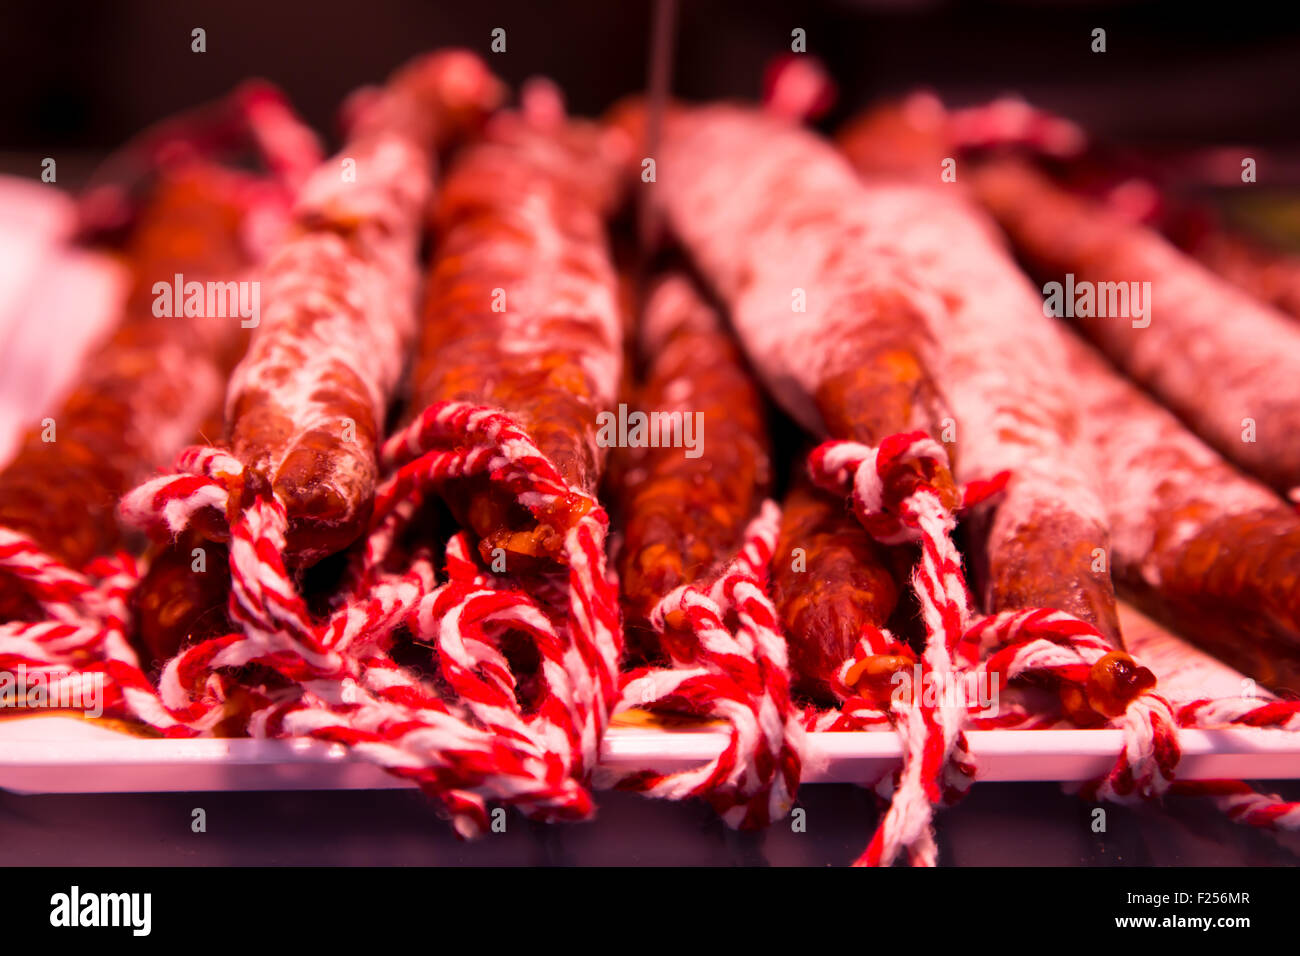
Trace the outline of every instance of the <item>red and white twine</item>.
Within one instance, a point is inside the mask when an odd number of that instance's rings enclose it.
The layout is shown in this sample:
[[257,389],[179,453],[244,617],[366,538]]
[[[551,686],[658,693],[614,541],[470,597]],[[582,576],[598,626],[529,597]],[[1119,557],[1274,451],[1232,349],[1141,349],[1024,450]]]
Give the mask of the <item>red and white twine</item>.
[[[288,522],[282,502],[258,497],[229,520],[231,591],[229,614],[239,631],[188,647],[165,665],[156,693],[137,667],[110,669],[123,713],[169,735],[209,733],[223,720],[237,717],[253,736],[302,736],[347,744],[358,755],[416,783],[442,803],[463,835],[481,832],[488,824],[488,803],[510,803],[540,819],[584,819],[594,808],[583,779],[598,762],[600,745],[617,692],[621,643],[615,589],[604,568],[605,515],[594,502],[566,537],[564,582],[532,590],[474,567],[463,538],[452,539],[446,582],[437,587],[427,559],[418,555],[401,575],[381,569],[397,529],[414,512],[409,503],[451,481],[472,477],[503,486],[536,513],[577,494],[505,414],[457,402],[432,406],[384,447],[384,461],[396,470],[378,491],[370,537],[350,573],[351,594],[322,622],[310,615],[281,559]],[[175,535],[206,509],[225,516],[234,506],[242,465],[223,450],[197,447],[180,455],[177,474],[149,481],[123,499],[122,519],[161,536]],[[531,639],[542,661],[538,703],[525,712],[498,640],[506,629]],[[438,676],[451,690],[450,695],[393,661],[388,653],[403,623],[418,640],[436,644]],[[57,657],[74,623],[52,631],[50,625],[9,625],[25,638],[26,661]],[[23,552],[10,563],[43,568],[43,575],[27,574],[47,597],[72,588],[78,601],[88,594],[77,577]],[[78,650],[107,667],[122,630],[117,624],[78,628]],[[562,603],[542,603],[536,594],[562,596]]]
[[[944,447],[922,432],[890,436],[876,449],[852,442],[829,442],[816,449],[809,464],[812,476],[820,486],[837,491],[851,490],[854,511],[866,529],[882,543],[918,542],[921,556],[911,579],[926,629],[926,642],[920,659],[922,680],[935,683],[934,693],[892,697],[889,717],[904,746],[903,766],[888,809],[859,864],[889,866],[904,849],[914,864],[932,865],[937,861],[931,825],[933,805],[953,801],[973,782],[975,769],[963,733],[969,711],[957,690],[957,680],[968,671],[1004,684],[1031,672],[1083,684],[1093,663],[1111,650],[1098,631],[1061,611],[1035,610],[1000,614],[972,624],[969,597],[960,555],[950,537],[956,522],[933,487],[914,478],[948,465]],[[1150,692],[1135,698],[1119,721],[1126,742],[1111,772],[1089,790],[1101,798],[1124,799],[1131,795],[1158,796],[1168,789],[1179,754],[1173,712],[1167,701]],[[1006,476],[964,489],[962,507],[969,507],[999,490]],[[886,652],[870,645],[881,636],[865,634],[855,657]],[[909,477],[913,482],[901,498],[890,493]],[[993,648],[1000,652],[981,665],[979,652]]]
[[[791,701],[786,646],[766,587],[780,511],[769,501],[748,528],[741,552],[714,580],[676,589],[654,613],[655,627],[684,626],[692,642],[668,642],[673,666],[618,673],[622,644],[615,582],[605,566],[606,517],[596,502],[568,484],[524,432],[500,411],[447,401],[429,408],[385,444],[381,458],[390,475],[377,492],[369,536],[352,555],[345,594],[323,621],[311,615],[281,559],[288,524],[283,504],[271,498],[241,500],[243,465],[221,448],[191,448],[178,457],[177,473],[147,482],[123,498],[121,517],[160,539],[171,538],[205,513],[205,528],[228,528],[233,632],[183,649],[152,682],[127,641],[130,597],[141,571],[125,554],[71,570],[16,533],[0,528],[0,568],[40,604],[48,620],[0,624],[0,668],[47,672],[55,682],[86,674],[103,674],[105,715],[131,719],[172,737],[211,734],[227,721],[254,737],[304,737],[333,742],[415,784],[440,803],[462,836],[487,829],[491,804],[511,804],[539,820],[583,820],[594,810],[587,780],[670,799],[704,796],[732,826],[762,827],[790,811],[802,769],[815,755],[806,731],[893,730],[903,743],[903,767],[876,787],[890,804],[860,863],[886,866],[905,853],[913,864],[934,865],[933,807],[958,800],[976,779],[965,727],[1041,726],[1049,720],[1016,700],[995,715],[977,714],[955,687],[970,676],[1006,691],[1026,679],[1080,687],[1111,646],[1087,623],[1050,608],[1007,612],[972,621],[961,558],[950,538],[956,520],[925,481],[900,484],[947,462],[942,446],[921,433],[893,436],[878,448],[831,442],[814,452],[811,471],[822,486],[848,491],[863,525],[883,542],[917,542],[920,556],[912,578],[928,636],[920,657],[886,631],[869,629],[841,670],[841,708],[800,713]],[[1264,827],[1300,828],[1300,807],[1234,781],[1172,782],[1179,755],[1176,727],[1257,726],[1300,731],[1300,703],[1252,698],[1190,701],[1175,709],[1158,694],[1143,692],[1111,723],[1124,731],[1125,745],[1109,775],[1084,789],[1089,797],[1124,801],[1175,792],[1211,797],[1233,820]],[[399,534],[428,496],[462,480],[487,482],[539,516],[582,498],[581,517],[566,534],[563,567],[525,577],[494,573],[483,566],[463,531],[450,537],[441,583],[424,548],[401,556],[404,571],[390,571]],[[634,707],[665,709],[725,721],[729,741],[716,758],[688,771],[620,774],[598,766],[610,715]],[[893,695],[887,705],[859,696],[849,677],[876,655],[917,663],[936,693]],[[525,638],[538,654],[537,685],[527,706],[501,640],[507,633]],[[397,663],[390,654],[402,628],[435,651],[432,676]],[[998,492],[1002,477],[964,489],[963,508]]]
[[626,673],[617,712],[638,707],[662,707],[727,722],[729,743],[718,756],[698,768],[669,773],[649,769],[623,778],[606,772],[601,778],[608,784],[672,800],[705,797],[731,827],[759,828],[785,816],[793,805],[805,756],[805,730],[791,699],[787,648],[778,626],[776,612],[765,587],[780,522],[779,508],[768,500],[746,530],[742,550],[711,584],[684,585],[662,599],[652,615],[652,623],[662,635],[670,615],[684,620],[691,639],[688,647],[666,642],[674,667],[646,667]]

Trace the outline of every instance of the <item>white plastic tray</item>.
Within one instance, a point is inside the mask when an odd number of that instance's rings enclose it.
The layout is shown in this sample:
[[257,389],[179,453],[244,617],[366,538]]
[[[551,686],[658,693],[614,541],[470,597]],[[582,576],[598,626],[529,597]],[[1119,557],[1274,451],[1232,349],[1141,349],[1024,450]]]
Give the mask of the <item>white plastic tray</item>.
[[[388,789],[410,785],[348,752],[342,745],[305,740],[201,739],[182,740],[141,738],[96,722],[53,713],[0,719],[0,788],[22,793],[86,793],[236,790]],[[1099,778],[1111,768],[1124,742],[1119,730],[992,730],[967,732],[980,780],[1077,782]],[[1183,756],[1177,772],[1180,779],[1300,779],[1300,733],[1253,728],[1184,730],[1180,734]],[[1159,627],[1127,605],[1121,605],[1121,620],[1130,651],[1157,673],[1162,691],[1174,699],[1234,696],[1249,692],[1269,696],[1235,671]],[[605,736],[604,763],[627,772],[651,768],[664,772],[689,768],[716,756],[727,743],[727,734],[710,728],[668,730],[643,726],[615,726]],[[899,764],[902,749],[893,732],[811,734],[812,749],[803,781],[870,784]]]
[[[0,721],[0,788],[21,793],[79,793],[329,789],[387,789],[409,785],[354,756],[341,745],[302,740],[203,739],[183,740],[142,739],[73,718],[50,716]],[[979,768],[979,779],[990,781],[1081,781],[1096,778],[1109,770],[1122,744],[1122,732],[1111,730],[969,731],[968,738]],[[1272,730],[1183,731],[1179,779],[1300,777],[1300,735]],[[695,766],[722,751],[727,735],[719,732],[615,728],[606,737],[605,763],[629,771],[650,767],[667,771]],[[823,759],[811,761],[803,781],[871,783],[897,764],[901,755],[897,735],[888,732],[812,734],[813,746]]]

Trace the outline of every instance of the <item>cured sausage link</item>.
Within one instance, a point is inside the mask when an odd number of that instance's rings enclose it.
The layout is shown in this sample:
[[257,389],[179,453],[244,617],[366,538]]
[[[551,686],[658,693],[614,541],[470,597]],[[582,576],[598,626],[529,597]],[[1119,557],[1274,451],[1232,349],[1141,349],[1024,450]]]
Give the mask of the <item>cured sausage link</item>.
[[[929,370],[935,348],[931,318],[941,304],[899,273],[894,262],[863,254],[871,229],[858,176],[834,148],[814,135],[755,110],[732,106],[670,109],[658,151],[657,182],[648,186],[650,200],[661,204],[674,233],[710,285],[726,303],[738,337],[761,379],[782,407],[812,434],[873,444],[894,433],[921,429],[940,439],[949,411]],[[635,137],[644,129],[643,106],[632,103],[621,106],[610,119]],[[951,487],[951,476],[938,476],[936,487]]]
[[[76,569],[123,543],[115,512],[119,497],[135,484],[168,464],[220,404],[223,383],[246,338],[238,317],[154,316],[154,282],[170,283],[178,271],[190,280],[235,279],[249,263],[241,233],[245,210],[227,188],[200,165],[164,172],[143,211],[127,251],[133,276],[130,297],[115,332],[87,361],[73,390],[53,414],[53,436],[42,426],[33,429],[10,464],[0,474],[0,525],[28,538],[47,554]],[[23,612],[22,598],[7,587],[1,612],[6,618]]]
[[434,54],[399,72],[389,85],[362,103],[343,151],[317,169],[304,185],[295,214],[297,232],[280,248],[267,268],[264,314],[247,357],[231,379],[227,402],[230,447],[247,468],[244,499],[270,491],[284,502],[290,523],[286,556],[292,564],[308,565],[349,545],[363,534],[372,503],[377,472],[376,448],[387,409],[403,373],[405,357],[415,335],[419,243],[431,190],[436,147],[477,111],[479,117],[494,104],[498,88],[482,63],[468,54],[456,51]]
[[781,529],[772,565],[773,596],[789,646],[795,690],[820,701],[833,702],[838,670],[850,657],[865,627],[883,628],[898,605],[900,594],[885,548],[874,541],[843,502],[814,486],[801,469],[784,501]]
[[1123,379],[1083,341],[1071,341],[1071,382],[1080,403],[1085,435],[1097,447],[1105,501],[1112,525],[1113,573],[1140,606],[1171,623],[1182,635],[1273,689],[1300,692],[1300,517],[1264,485],[1242,474],[1183,427],[1177,418]]
[[[418,410],[445,399],[501,407],[529,434],[570,485],[594,497],[607,451],[597,443],[598,413],[614,404],[622,365],[622,329],[616,276],[610,258],[604,218],[616,205],[621,162],[616,139],[593,125],[561,118],[548,124],[514,113],[496,116],[482,139],[466,149],[451,166],[434,218],[440,239],[430,272],[416,365],[412,377],[413,407]],[[450,489],[447,494],[458,518],[480,538],[480,547],[488,561],[499,546],[512,556],[532,560],[562,557],[564,537],[595,500],[574,495],[537,518],[513,500],[477,484]]]
[[[1127,222],[1099,205],[1067,194],[1030,167],[1004,160],[981,168],[971,177],[981,201],[991,210],[1020,252],[1045,279],[1061,282],[1064,301],[1067,278],[1093,284],[1077,292],[1076,323],[1119,368],[1152,393],[1219,452],[1285,494],[1300,485],[1300,343],[1300,326],[1226,283],[1178,251],[1152,230]],[[1150,301],[1143,303],[1144,315],[1102,315],[1127,301],[1135,314],[1132,284],[1149,283]],[[1088,291],[1095,292],[1091,308],[1086,301]]]
[[629,635],[646,636],[651,614],[661,599],[678,586],[694,582],[721,568],[741,546],[747,523],[757,511],[770,486],[770,452],[762,396],[739,351],[716,314],[684,275],[673,273],[659,280],[648,297],[642,327],[642,351],[650,358],[646,378],[634,398],[634,411],[649,415],[655,412],[684,438],[689,428],[695,448],[661,440],[665,428],[659,427],[654,447],[629,448],[621,482],[615,490],[624,538],[619,569]]
[[896,259],[946,304],[933,318],[942,349],[937,352],[943,389],[954,411],[961,450],[956,476],[966,483],[1010,471],[1010,481],[998,499],[976,510],[971,519],[974,570],[987,612],[1045,607],[1066,611],[1096,626],[1105,636],[1118,641],[1116,601],[1107,561],[1108,531],[1089,445],[1076,441],[1079,425],[1059,326],[1043,313],[1041,297],[1011,259],[994,225],[957,184],[940,182],[940,157],[945,153],[942,123],[926,124],[927,113],[892,105],[877,108],[855,122],[840,139],[841,147],[864,177],[877,255]]

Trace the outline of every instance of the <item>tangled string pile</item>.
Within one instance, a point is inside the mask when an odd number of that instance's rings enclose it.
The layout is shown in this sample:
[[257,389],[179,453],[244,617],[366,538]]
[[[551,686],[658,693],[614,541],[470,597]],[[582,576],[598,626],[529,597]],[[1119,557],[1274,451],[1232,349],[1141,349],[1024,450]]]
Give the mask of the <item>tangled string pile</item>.
[[[851,442],[828,442],[813,452],[809,471],[821,488],[850,493],[854,511],[865,528],[882,543],[918,542],[921,555],[912,577],[927,636],[919,662],[922,681],[934,684],[934,692],[857,696],[863,676],[887,676],[917,661],[912,651],[883,630],[864,634],[840,673],[844,705],[837,715],[812,716],[812,725],[829,729],[866,729],[888,723],[897,731],[903,746],[903,764],[895,781],[881,781],[893,798],[859,865],[889,865],[905,850],[914,865],[934,865],[938,858],[931,825],[934,805],[951,804],[968,790],[976,773],[963,731],[966,726],[1034,726],[1042,717],[1015,707],[975,721],[955,686],[965,674],[1003,689],[1015,681],[1038,679],[1093,703],[1100,672],[1115,653],[1097,629],[1071,615],[1051,609],[1022,610],[971,620],[971,602],[958,552],[951,537],[956,521],[933,486],[915,479],[948,464],[945,449],[923,432],[889,436],[878,449]],[[1082,787],[1084,797],[1122,802],[1159,798],[1171,788],[1180,754],[1176,728],[1206,719],[1219,721],[1215,726],[1257,720],[1256,726],[1295,726],[1299,709],[1295,702],[1278,702],[1264,709],[1255,698],[1245,708],[1226,702],[1195,701],[1177,711],[1154,689],[1154,679],[1137,682],[1109,722],[1124,732],[1124,746],[1107,776]],[[1241,782],[1223,782],[1217,787],[1183,786],[1182,792],[1211,794],[1236,818],[1261,825],[1296,825],[1298,806],[1256,792]],[[1004,474],[963,488],[962,509],[969,508],[997,493],[1010,477]]]
[[[412,781],[441,804],[460,833],[470,837],[487,827],[489,803],[509,803],[542,820],[586,818],[594,807],[583,779],[594,765],[617,691],[621,645],[615,588],[604,568],[605,513],[594,503],[566,539],[567,578],[560,587],[524,587],[475,566],[463,535],[452,539],[441,584],[426,553],[416,551],[399,573],[385,567],[399,532],[422,498],[449,481],[478,477],[505,487],[539,514],[558,497],[576,495],[526,435],[498,411],[447,402],[430,408],[386,445],[382,455],[392,472],[378,492],[369,536],[350,567],[345,591],[326,620],[314,621],[281,560],[287,521],[282,502],[261,497],[239,510],[234,503],[242,464],[220,449],[192,447],[179,457],[177,474],[149,481],[123,498],[122,518],[160,537],[178,534],[201,512],[228,514],[231,580],[230,616],[239,631],[190,646],[166,664],[155,690],[124,638],[126,583],[114,577],[107,614],[76,618],[80,606],[109,600],[51,560],[6,552],[3,569],[22,573],[34,593],[43,595],[51,624],[7,624],[0,633],[0,663],[101,668],[108,679],[107,714],[137,720],[171,737],[202,734],[234,716],[252,736],[300,736],[342,743],[394,774]],[[525,712],[498,639],[506,629],[531,639],[541,661],[536,705]],[[445,690],[395,662],[390,653],[401,628],[436,647],[437,675]]]
[[[508,804],[539,820],[579,820],[593,814],[592,786],[615,786],[669,799],[704,796],[732,827],[763,827],[791,810],[803,767],[819,757],[808,731],[895,730],[903,744],[903,766],[876,788],[891,801],[859,864],[889,865],[902,853],[914,864],[934,865],[933,807],[959,800],[976,778],[965,729],[1040,725],[1051,720],[1014,698],[995,715],[976,715],[952,689],[968,676],[991,681],[1001,690],[1030,678],[1085,695],[1111,649],[1091,626],[1057,610],[1037,609],[974,619],[959,554],[950,539],[957,519],[923,481],[898,494],[901,476],[947,460],[942,446],[921,434],[892,436],[878,448],[831,442],[815,451],[810,468],[818,484],[848,494],[863,525],[882,542],[919,544],[913,582],[928,636],[920,656],[882,629],[865,632],[839,674],[840,709],[801,709],[791,697],[786,647],[766,585],[781,514],[770,501],[750,526],[741,552],[713,579],[676,589],[656,609],[654,625],[690,638],[668,642],[670,665],[619,673],[622,641],[615,580],[604,564],[608,519],[598,503],[568,485],[525,432],[499,410],[448,401],[432,406],[386,443],[381,454],[388,476],[378,491],[368,537],[351,556],[344,586],[323,619],[312,615],[282,561],[288,518],[274,497],[242,501],[242,464],[220,448],[190,448],[180,456],[175,473],[149,481],[122,499],[122,518],[165,541],[203,517],[204,529],[221,528],[229,543],[233,632],[184,648],[151,682],[128,640],[129,600],[141,569],[124,553],[76,571],[47,556],[21,535],[0,528],[0,570],[20,581],[48,619],[0,625],[0,668],[23,667],[59,678],[103,674],[105,715],[138,722],[167,737],[237,731],[259,737],[305,737],[344,744],[355,754],[422,788],[467,838],[487,829],[492,804]],[[1084,789],[1091,799],[1155,798],[1170,790],[1211,796],[1231,817],[1259,826],[1300,827],[1300,808],[1231,781],[1174,784],[1178,728],[1247,725],[1300,730],[1298,704],[1247,698],[1172,704],[1145,687],[1111,718],[1126,743],[1107,776]],[[581,498],[580,519],[566,532],[563,567],[523,577],[484,568],[464,531],[451,535],[439,576],[428,546],[404,544],[401,534],[427,498],[465,480],[489,482],[538,516]],[[600,765],[601,744],[612,715],[631,708],[664,709],[722,721],[729,739],[721,754],[699,767],[671,772],[650,767],[629,776]],[[540,662],[527,695],[502,648],[507,632],[527,639]],[[394,648],[407,637],[434,649],[428,676],[394,659]],[[893,674],[914,666],[939,688],[935,695],[890,693]],[[1002,477],[964,488],[963,508],[998,492]]]
[[623,779],[604,774],[605,783],[669,799],[704,796],[733,827],[758,828],[784,816],[794,804],[807,741],[791,699],[787,647],[778,629],[776,613],[765,587],[780,520],[779,508],[768,500],[748,528],[741,552],[709,586],[683,585],[665,597],[655,609],[652,622],[662,635],[672,617],[691,636],[688,642],[665,642],[673,662],[670,668],[642,668],[626,674],[617,712],[634,707],[660,707],[726,721],[730,740],[720,755],[697,769],[663,774],[650,769]]

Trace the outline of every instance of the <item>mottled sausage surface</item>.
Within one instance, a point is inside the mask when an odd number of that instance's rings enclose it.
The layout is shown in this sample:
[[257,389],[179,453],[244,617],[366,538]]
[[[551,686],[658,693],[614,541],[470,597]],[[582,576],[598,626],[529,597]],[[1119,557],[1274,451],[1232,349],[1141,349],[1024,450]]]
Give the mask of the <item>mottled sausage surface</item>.
[[954,415],[960,452],[956,476],[963,481],[986,479],[1006,470],[1012,474],[1004,492],[970,516],[972,562],[984,609],[994,612],[1045,606],[1070,612],[1117,639],[1116,600],[1106,557],[1109,535],[1090,446],[1078,440],[1078,412],[1070,384],[1061,326],[1043,312],[1042,298],[1011,258],[993,222],[970,200],[960,182],[942,182],[943,118],[928,115],[914,103],[909,107],[881,106],[854,123],[840,139],[841,146],[864,177],[875,255],[891,258],[944,303],[932,316],[937,338],[936,373]]
[[788,643],[795,690],[823,702],[834,702],[831,690],[838,668],[848,659],[865,626],[883,628],[899,602],[900,593],[886,550],[868,535],[845,502],[813,486],[801,471],[784,499],[782,523],[772,567],[773,596]]
[[[877,254],[876,230],[863,183],[832,145],[783,121],[738,106],[671,109],[657,151],[657,181],[641,186],[662,207],[671,230],[728,309],[734,329],[755,370],[778,403],[812,434],[878,445],[891,434],[922,430],[943,441],[950,412],[933,372],[937,365],[934,319],[943,302],[918,284],[897,261]],[[829,680],[866,625],[881,626],[891,613],[898,594],[886,557],[857,522],[846,504],[804,485],[802,475],[790,497],[774,567],[774,593],[790,646],[792,665],[803,692],[827,699]],[[621,107],[610,120],[636,138],[644,125],[637,103]],[[950,508],[957,505],[956,489],[948,469],[940,467],[931,480]],[[807,570],[794,570],[793,549],[801,549]]]
[[[467,148],[452,165],[436,208],[437,249],[429,277],[416,364],[412,377],[412,407],[417,410],[444,399],[501,407],[528,432],[571,485],[594,496],[607,451],[597,443],[598,414],[613,407],[622,367],[622,330],[617,281],[610,257],[604,219],[617,201],[622,156],[617,153],[618,140],[592,124],[562,119],[542,125],[514,113],[494,117],[482,140]],[[499,546],[515,556],[558,557],[565,533],[589,506],[575,499],[539,520],[484,487],[450,494],[459,518],[480,537],[486,555]]]
[[388,405],[400,382],[416,331],[420,240],[433,185],[433,165],[438,144],[452,137],[455,125],[491,108],[499,91],[483,64],[466,53],[438,53],[405,69],[358,108],[346,146],[306,181],[295,212],[296,230],[269,262],[264,280],[263,315],[248,354],[231,379],[227,402],[230,447],[248,469],[246,493],[272,492],[285,503],[290,522],[287,558],[303,566],[344,548],[362,534],[371,509],[377,472],[376,450]]
[[730,560],[741,546],[746,523],[755,515],[770,486],[771,463],[763,398],[737,347],[717,315],[683,274],[669,274],[656,284],[647,300],[640,336],[647,365],[646,379],[632,397],[632,412],[665,417],[650,420],[656,448],[642,445],[624,450],[625,466],[613,494],[624,538],[619,568],[628,633],[643,637],[656,603],[676,587],[698,581]]
[[201,167],[184,167],[161,175],[126,253],[133,278],[128,304],[115,331],[87,360],[72,391],[51,414],[53,433],[43,425],[32,428],[15,458],[0,474],[0,525],[32,538],[44,551],[76,568],[122,544],[115,511],[120,496],[141,480],[170,465],[176,453],[193,440],[219,404],[225,379],[248,338],[237,317],[154,315],[155,283],[164,283],[169,291],[178,272],[188,281],[237,280],[250,262],[242,239],[243,207]]
[[226,609],[230,590],[229,557],[226,545],[207,540],[194,531],[187,531],[175,541],[167,544],[152,557],[147,574],[132,596],[134,636],[138,645],[145,653],[145,667],[167,661],[177,653],[186,642],[197,641],[227,633],[231,627]]
[[[978,194],[1021,252],[1045,281],[1093,283],[1094,305],[1085,305],[1087,290],[1076,290],[1076,323],[1119,368],[1152,393],[1219,452],[1283,493],[1300,485],[1300,347],[1300,325],[1210,273],[1150,229],[1127,221],[1098,204],[1070,195],[1028,166],[1007,161],[987,164],[971,176]],[[1150,299],[1138,317],[1131,284],[1149,283]]]
[[835,148],[810,133],[753,110],[718,106],[673,112],[666,123],[653,198],[662,203],[674,233],[727,304],[742,344],[773,395],[801,424],[815,434],[874,443],[895,432],[923,429],[940,439],[948,411],[929,368],[934,358],[933,312],[941,305],[889,262],[867,253],[872,226],[864,201],[864,187]]
[[1171,623],[1181,634],[1271,688],[1300,692],[1300,516],[1265,486],[1243,474],[1187,430],[1178,419],[1124,379],[1087,345],[1071,341],[1071,383],[1080,405],[1085,436],[1096,446],[1106,508],[1112,525],[1112,569],[1123,590],[1147,611]]

